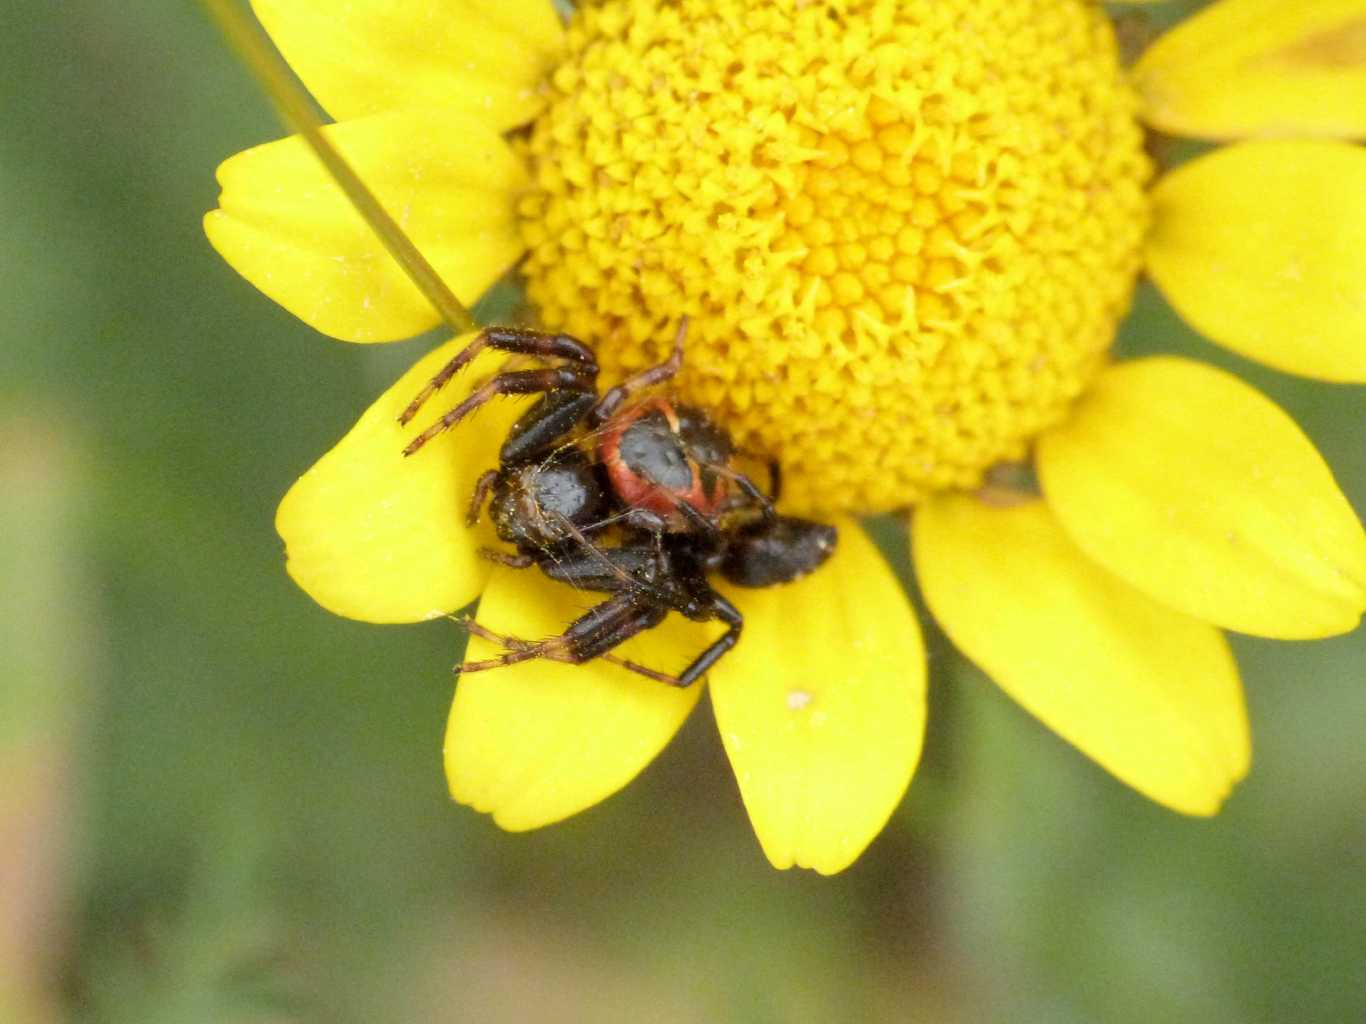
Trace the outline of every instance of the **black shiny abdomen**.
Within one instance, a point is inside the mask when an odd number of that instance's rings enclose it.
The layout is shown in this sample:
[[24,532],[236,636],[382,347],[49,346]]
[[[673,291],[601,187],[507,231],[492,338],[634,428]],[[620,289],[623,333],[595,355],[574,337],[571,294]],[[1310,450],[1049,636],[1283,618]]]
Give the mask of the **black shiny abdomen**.
[[620,459],[634,475],[669,491],[685,492],[693,486],[692,469],[678,436],[674,434],[662,413],[654,410],[630,422],[623,432],[619,444]]

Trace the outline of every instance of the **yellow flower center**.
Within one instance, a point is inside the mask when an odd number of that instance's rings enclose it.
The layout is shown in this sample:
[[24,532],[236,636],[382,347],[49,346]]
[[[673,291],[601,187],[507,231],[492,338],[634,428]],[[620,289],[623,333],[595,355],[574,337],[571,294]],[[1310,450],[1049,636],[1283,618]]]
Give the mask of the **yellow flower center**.
[[1099,367],[1129,300],[1149,211],[1143,187],[1150,171],[1110,24],[1091,0],[680,0],[611,0],[581,7],[569,30],[567,54],[548,83],[549,103],[524,142],[535,186],[520,202],[529,293],[547,323],[592,340],[610,379],[663,358],[680,315],[692,316],[679,395],[714,412],[743,448],[781,458],[791,508],[811,513],[874,512],[907,506],[933,490],[976,487],[993,463],[1024,457],[1030,438],[1060,419]]

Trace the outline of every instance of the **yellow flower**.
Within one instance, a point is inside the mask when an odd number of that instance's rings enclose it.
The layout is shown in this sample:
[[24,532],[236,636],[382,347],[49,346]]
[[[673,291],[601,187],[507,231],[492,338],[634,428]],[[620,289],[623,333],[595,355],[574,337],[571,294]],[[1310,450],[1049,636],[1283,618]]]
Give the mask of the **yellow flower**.
[[[1106,355],[1142,268],[1196,329],[1229,348],[1287,371],[1338,381],[1366,381],[1366,152],[1348,142],[1366,133],[1366,0],[1220,0],[1155,43],[1127,77],[1104,15],[1088,0],[607,1],[583,6],[564,29],[546,0],[356,0],[339,9],[291,0],[253,0],[264,26],[336,124],[328,133],[464,302],[471,302],[518,260],[545,322],[589,340],[612,378],[660,358],[680,315],[693,318],[680,393],[714,411],[745,447],[782,457],[792,508],[840,523],[840,550],[827,567],[791,587],[732,593],[747,619],[745,638],[708,678],[716,720],[759,840],[773,864],[839,871],[859,855],[898,804],[918,760],[925,713],[925,659],[916,620],[893,575],[850,516],[914,507],[911,547],[926,602],[951,639],[1027,709],[1124,782],[1176,811],[1210,815],[1248,768],[1250,746],[1241,686],[1221,628],[1280,638],[1321,637],[1353,629],[1366,605],[1366,535],[1320,456],[1286,414],[1233,375],[1178,357],[1112,363]],[[406,622],[443,615],[482,595],[479,620],[495,631],[533,637],[558,632],[592,597],[482,562],[462,513],[478,472],[491,465],[514,410],[498,408],[403,460],[401,447],[441,409],[400,430],[396,416],[462,338],[415,364],[286,495],[277,519],[294,579],[327,609],[372,622]],[[446,740],[451,793],[514,830],[575,814],[625,785],[668,742],[701,693],[648,685],[616,668],[531,662],[460,681]],[[221,206],[205,220],[211,242],[250,282],[321,331],[348,341],[392,341],[436,326],[438,318],[296,138],[241,152],[220,167]],[[1168,133],[1246,141],[1196,158],[1149,187],[1140,119]],[[704,643],[705,629],[669,621],[622,652],[666,671]],[[1044,496],[992,500],[991,470],[1032,455]]]

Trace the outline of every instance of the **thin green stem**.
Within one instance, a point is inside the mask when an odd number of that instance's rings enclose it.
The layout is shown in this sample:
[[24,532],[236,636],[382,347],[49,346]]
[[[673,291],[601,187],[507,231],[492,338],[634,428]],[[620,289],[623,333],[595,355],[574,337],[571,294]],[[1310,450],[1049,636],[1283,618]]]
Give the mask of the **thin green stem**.
[[395,260],[457,335],[478,329],[472,316],[341,154],[321,131],[325,124],[310,99],[276,50],[267,42],[259,28],[234,0],[205,0],[201,2],[258,83],[273,102],[286,126],[303,137],[345,194]]

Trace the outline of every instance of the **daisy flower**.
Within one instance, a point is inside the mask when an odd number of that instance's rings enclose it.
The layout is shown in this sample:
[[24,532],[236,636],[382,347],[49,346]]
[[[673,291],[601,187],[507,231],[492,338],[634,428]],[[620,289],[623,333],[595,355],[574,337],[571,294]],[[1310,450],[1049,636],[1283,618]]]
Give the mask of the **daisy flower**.
[[[786,511],[838,523],[841,547],[827,566],[791,587],[727,592],[746,614],[745,637],[707,681],[717,724],[760,844],[773,864],[836,872],[851,863],[884,825],[912,779],[925,725],[926,660],[913,608],[856,517],[908,509],[915,570],[931,613],[954,643],[1032,714],[1126,784],[1180,813],[1212,815],[1250,765],[1249,732],[1237,669],[1221,629],[1294,640],[1351,631],[1366,606],[1366,535],[1323,460],[1289,416],[1235,375],[1180,357],[1114,361],[1108,353],[1141,271],[1206,338],[1281,370],[1341,383],[1366,381],[1366,152],[1350,142],[1366,133],[1366,0],[1218,0],[1159,39],[1126,71],[1105,13],[1089,0],[597,0],[562,23],[547,0],[253,0],[260,21],[335,125],[327,133],[464,303],[516,266],[543,321],[594,346],[609,382],[661,358],[682,315],[692,320],[679,397],[710,410],[744,448],[782,459]],[[401,448],[443,410],[434,402],[406,429],[397,415],[467,335],[436,349],[412,367],[284,497],[277,520],[293,578],[326,609],[369,622],[410,622],[448,614],[480,596],[479,621],[500,634],[557,634],[591,599],[531,573],[491,567],[476,554],[492,533],[463,525],[464,506],[517,409],[508,402],[404,459]],[[531,662],[459,680],[444,751],[452,795],[514,830],[544,826],[596,803],[632,779],[670,740],[703,690],[651,685],[615,666]],[[395,340],[436,327],[439,318],[297,137],[238,153],[220,167],[221,201],[205,222],[210,242],[249,282],[323,333],[356,343]],[[620,653],[667,671],[705,643],[706,627],[669,621]],[[1171,134],[1229,142],[1155,179],[1143,125]],[[1004,487],[1005,467],[1024,465],[1039,486]]]

